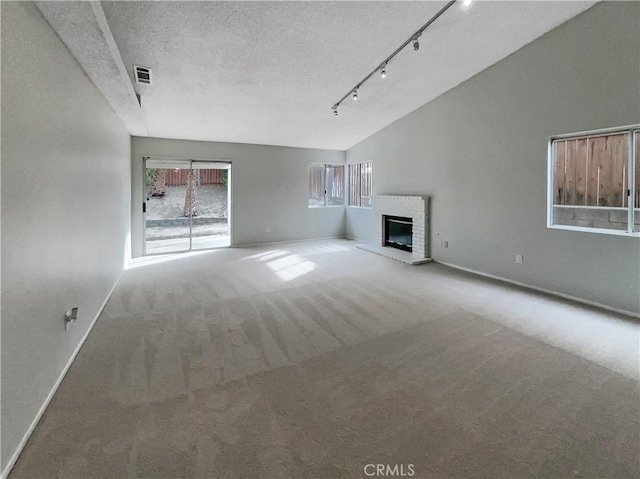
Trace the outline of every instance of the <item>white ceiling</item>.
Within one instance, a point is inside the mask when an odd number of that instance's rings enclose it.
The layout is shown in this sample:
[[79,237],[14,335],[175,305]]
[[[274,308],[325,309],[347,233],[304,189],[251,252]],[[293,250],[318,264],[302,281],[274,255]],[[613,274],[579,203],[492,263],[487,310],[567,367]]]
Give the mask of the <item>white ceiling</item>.
[[[376,75],[361,88],[358,102],[348,99],[335,118],[330,107],[441,8],[446,2],[388,2],[316,1],[202,2],[102,1],[102,9],[108,23],[106,36],[115,40],[120,57],[116,59],[132,77],[132,64],[150,67],[153,73],[153,85],[133,85],[142,98],[141,117],[149,136],[160,137],[295,146],[345,150],[503,58],[596,3],[592,2],[475,1],[466,9],[459,1],[422,34],[419,53],[408,46],[389,65],[385,81]],[[81,33],[59,34],[65,43],[87,48]],[[89,65],[78,59],[95,83],[95,57]],[[66,23],[74,25],[82,18],[70,19]],[[112,93],[102,90],[109,101]]]

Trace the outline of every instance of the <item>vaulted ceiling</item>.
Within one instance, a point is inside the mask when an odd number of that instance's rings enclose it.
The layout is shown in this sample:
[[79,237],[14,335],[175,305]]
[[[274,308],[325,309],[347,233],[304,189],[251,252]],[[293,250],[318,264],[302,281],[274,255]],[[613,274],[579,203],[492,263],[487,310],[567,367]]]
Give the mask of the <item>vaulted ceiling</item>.
[[[420,39],[421,47],[416,53],[409,45],[388,66],[386,80],[375,74],[359,91],[359,101],[346,100],[335,118],[330,107],[440,9],[446,2],[259,1],[255,2],[157,2],[149,1],[105,2],[36,2],[37,6],[134,135],[159,137],[336,149],[347,149],[379,130],[483,70],[593,5],[594,1],[492,1],[479,0],[466,7],[459,1],[427,29]],[[133,81],[133,64],[152,68],[153,84],[141,86]]]

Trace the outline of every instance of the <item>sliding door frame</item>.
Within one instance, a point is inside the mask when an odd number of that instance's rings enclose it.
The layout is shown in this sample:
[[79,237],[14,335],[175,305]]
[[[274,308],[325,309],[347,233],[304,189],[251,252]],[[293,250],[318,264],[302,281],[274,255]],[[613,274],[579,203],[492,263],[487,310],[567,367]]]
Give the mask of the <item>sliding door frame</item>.
[[[205,251],[229,247],[233,247],[233,186],[232,161],[228,159],[215,159],[160,156],[155,155],[153,156],[144,156],[142,159],[142,221],[142,256],[157,256],[161,255],[186,253],[196,251]],[[189,170],[193,170],[193,163],[221,163],[229,166],[226,168],[219,168],[228,170],[227,177],[227,205],[229,240],[229,246],[217,246],[209,248],[200,248],[196,250],[193,249],[193,216],[189,216],[189,249],[168,252],[148,253],[146,245],[147,241],[146,234],[146,204],[147,200],[146,191],[146,173],[148,160],[168,160],[178,162],[184,162],[189,165]]]

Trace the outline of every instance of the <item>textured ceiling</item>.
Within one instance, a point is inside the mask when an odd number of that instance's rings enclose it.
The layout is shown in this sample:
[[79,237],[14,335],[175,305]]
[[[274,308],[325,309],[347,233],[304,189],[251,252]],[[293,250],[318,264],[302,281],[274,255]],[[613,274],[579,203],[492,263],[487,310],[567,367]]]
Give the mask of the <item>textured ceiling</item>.
[[385,81],[376,75],[361,88],[358,102],[348,99],[335,118],[329,108],[447,2],[120,2],[101,2],[107,22],[129,76],[133,63],[153,69],[153,85],[133,85],[142,98],[142,114],[149,136],[338,149],[348,148],[491,65],[592,5],[596,2],[500,2],[476,1],[467,9],[458,1],[422,35],[419,53],[407,47],[389,65]]
[[36,1],[34,2],[43,15],[65,43],[67,47],[96,86],[102,93],[125,124],[132,135],[144,136],[148,134],[138,100],[126,67],[123,63],[106,18],[99,2]]

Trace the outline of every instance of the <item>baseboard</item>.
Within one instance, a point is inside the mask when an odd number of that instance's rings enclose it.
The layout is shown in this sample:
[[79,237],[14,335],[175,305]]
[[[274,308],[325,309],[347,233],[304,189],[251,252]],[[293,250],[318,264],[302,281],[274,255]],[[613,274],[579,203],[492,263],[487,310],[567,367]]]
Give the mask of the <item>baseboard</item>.
[[335,236],[315,238],[301,239],[283,241],[271,242],[248,244],[232,245],[231,248],[239,248],[270,245],[284,244],[315,241],[334,239],[349,239],[345,236],[340,236]]
[[613,307],[566,294],[520,282],[499,276],[486,273],[468,268],[445,262],[434,260],[434,262],[459,270],[496,280],[554,296],[583,304],[605,310],[639,319],[640,319],[640,313],[637,313]]
[[360,238],[349,236],[348,235],[343,238],[354,241],[361,242],[365,243],[371,241],[369,240],[368,240]]
[[45,400],[28,429],[25,433],[14,453],[11,457],[7,465],[0,475],[0,479],[7,479],[10,472],[16,463],[18,459],[29,439],[43,415],[69,369],[93,328],[98,319],[104,310],[108,301],[111,297],[122,276],[123,270],[114,283],[108,294],[78,345],[71,356]]

